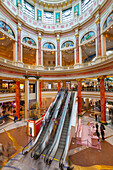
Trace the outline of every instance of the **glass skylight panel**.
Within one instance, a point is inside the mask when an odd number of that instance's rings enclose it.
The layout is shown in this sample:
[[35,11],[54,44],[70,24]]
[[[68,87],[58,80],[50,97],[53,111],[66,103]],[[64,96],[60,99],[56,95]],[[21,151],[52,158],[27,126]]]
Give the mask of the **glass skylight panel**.
[[82,13],[86,11],[93,3],[93,0],[82,0]]
[[70,9],[67,9],[63,11],[62,12],[62,21],[63,23],[66,22],[70,21],[72,18],[72,8],[68,8]]
[[31,5],[31,4],[24,0],[24,13],[33,18],[34,20],[35,17],[35,13],[34,6]]
[[53,12],[48,11],[44,11],[43,21],[46,23],[51,24],[55,23],[54,22],[54,16]]

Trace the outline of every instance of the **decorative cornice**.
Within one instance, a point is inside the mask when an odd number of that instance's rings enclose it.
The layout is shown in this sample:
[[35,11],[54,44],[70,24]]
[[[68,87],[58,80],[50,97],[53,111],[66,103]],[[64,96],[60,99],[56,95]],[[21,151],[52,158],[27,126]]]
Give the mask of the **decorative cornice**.
[[100,18],[99,18],[94,22],[97,24],[101,23],[100,22]]
[[42,76],[37,76],[27,75],[22,75],[27,79],[30,77],[32,77],[38,79]]

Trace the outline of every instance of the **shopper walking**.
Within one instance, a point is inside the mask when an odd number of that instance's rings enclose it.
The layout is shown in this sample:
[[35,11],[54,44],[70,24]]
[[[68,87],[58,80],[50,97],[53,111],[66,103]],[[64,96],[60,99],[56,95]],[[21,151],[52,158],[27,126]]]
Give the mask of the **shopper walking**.
[[104,134],[105,127],[101,122],[100,128],[102,139],[103,142],[105,138],[104,139],[105,132]]

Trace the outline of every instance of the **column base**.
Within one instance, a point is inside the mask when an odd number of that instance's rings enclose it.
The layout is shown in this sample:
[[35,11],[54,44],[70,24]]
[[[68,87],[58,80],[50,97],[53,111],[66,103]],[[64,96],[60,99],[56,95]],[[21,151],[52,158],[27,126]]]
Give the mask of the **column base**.
[[17,66],[22,67],[23,67],[24,63],[19,60],[16,62],[15,62]]
[[62,70],[62,66],[57,66],[56,65],[55,70]]
[[100,123],[102,123],[106,125],[107,125],[107,122],[105,121],[100,120]]
[[37,68],[37,70],[44,70],[44,66],[40,65],[38,65]]

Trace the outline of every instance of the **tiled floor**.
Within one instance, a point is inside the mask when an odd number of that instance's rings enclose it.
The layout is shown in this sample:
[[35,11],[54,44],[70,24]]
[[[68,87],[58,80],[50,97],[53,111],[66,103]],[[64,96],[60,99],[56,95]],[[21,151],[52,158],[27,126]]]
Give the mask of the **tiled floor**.
[[[93,148],[90,148],[86,146],[77,145],[76,143],[76,139],[74,138],[72,139],[68,154],[68,155],[70,159],[73,164],[86,167],[94,165],[109,165],[113,166],[113,151],[112,153],[113,147],[113,132],[112,128],[108,125],[104,127],[106,127],[105,134],[105,141],[101,143],[102,150],[101,151]],[[27,123],[23,120],[15,123],[14,122],[10,122],[2,127],[0,127],[0,143],[3,143],[5,147],[6,145],[7,147],[7,143],[10,142],[12,146],[14,145],[13,144],[11,140],[8,136],[4,131],[3,129],[4,129],[9,132],[10,132],[11,136],[17,140],[18,145],[22,146],[26,145],[31,138],[26,134],[26,125]],[[37,169],[39,168],[34,168],[36,164],[36,166],[40,167],[39,170],[42,166],[44,169],[52,169],[52,166],[51,168],[43,166],[42,161],[37,162],[37,165],[35,160],[34,164],[32,161],[34,160],[30,159],[31,163],[33,164],[33,168],[32,166],[28,168],[28,165],[26,165],[21,162],[21,165],[18,166],[21,167],[16,169],[20,170],[19,169],[25,170],[23,169]],[[17,157],[12,158],[12,160],[8,162],[7,166],[2,169],[4,169],[8,170],[13,169],[9,166],[15,166],[18,164],[20,164],[19,160],[24,158],[23,157],[21,153],[16,156]],[[82,123],[86,124],[91,121],[94,121],[94,118],[89,117],[84,115],[82,118]],[[15,153],[15,148],[13,147],[11,149],[11,155]],[[6,158],[7,157],[7,153],[5,153]]]

